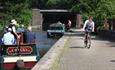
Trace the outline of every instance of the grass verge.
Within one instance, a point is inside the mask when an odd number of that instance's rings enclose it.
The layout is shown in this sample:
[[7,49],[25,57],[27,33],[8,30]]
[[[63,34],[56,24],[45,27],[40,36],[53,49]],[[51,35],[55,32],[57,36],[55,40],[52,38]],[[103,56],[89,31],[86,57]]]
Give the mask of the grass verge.
[[51,67],[50,70],[55,70],[56,68],[60,66],[60,62],[61,58],[65,52],[69,50],[69,48],[65,46],[69,45],[68,44],[68,41],[70,37],[69,37],[66,42],[63,48],[63,50],[62,48],[60,53],[55,60],[55,61]]

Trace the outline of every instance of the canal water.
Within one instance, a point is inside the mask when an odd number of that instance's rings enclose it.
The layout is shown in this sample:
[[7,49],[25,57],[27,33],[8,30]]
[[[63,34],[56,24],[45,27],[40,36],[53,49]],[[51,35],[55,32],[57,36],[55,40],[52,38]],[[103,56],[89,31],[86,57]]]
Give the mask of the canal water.
[[36,38],[37,48],[40,55],[41,58],[53,45],[54,45],[59,38],[60,37],[57,37],[47,38],[47,35],[45,31],[41,31],[43,32],[36,32]]

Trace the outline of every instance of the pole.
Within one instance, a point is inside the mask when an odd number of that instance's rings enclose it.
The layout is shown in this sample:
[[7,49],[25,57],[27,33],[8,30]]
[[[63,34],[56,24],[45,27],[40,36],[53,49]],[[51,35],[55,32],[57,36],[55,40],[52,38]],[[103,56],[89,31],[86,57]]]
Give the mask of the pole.
[[3,56],[2,52],[3,54],[3,49],[1,45],[0,46],[0,70],[3,70],[3,64],[4,60]]
[[24,70],[24,66],[25,68],[24,62],[21,58],[20,47],[20,39],[21,35],[19,35],[18,40],[17,47],[18,45],[18,56],[20,57],[17,61],[17,66],[19,69],[20,70]]
[[20,54],[20,36],[19,34],[18,39],[17,47],[18,51],[18,57]]

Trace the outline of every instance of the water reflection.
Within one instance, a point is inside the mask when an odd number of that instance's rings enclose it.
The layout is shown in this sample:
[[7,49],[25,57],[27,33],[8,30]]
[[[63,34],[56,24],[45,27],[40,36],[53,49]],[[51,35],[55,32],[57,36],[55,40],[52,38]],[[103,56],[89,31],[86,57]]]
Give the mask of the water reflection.
[[47,38],[46,32],[42,31],[43,32],[36,32],[36,36],[37,40],[36,38],[37,47],[39,51],[40,56],[42,56],[51,48],[54,43],[55,45],[55,43],[59,38],[60,37],[54,38]]

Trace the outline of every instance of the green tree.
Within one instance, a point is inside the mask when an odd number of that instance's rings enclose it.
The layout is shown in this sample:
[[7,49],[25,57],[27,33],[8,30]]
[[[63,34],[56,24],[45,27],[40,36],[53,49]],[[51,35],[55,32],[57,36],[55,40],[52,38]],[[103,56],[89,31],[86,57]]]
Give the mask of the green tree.
[[2,27],[3,27],[9,24],[11,19],[16,19],[18,22],[19,23],[26,25],[29,25],[27,24],[31,23],[32,14],[31,11],[32,7],[31,9],[32,2],[31,4],[32,1],[28,0],[0,0],[0,6],[3,7],[2,11],[0,11],[0,14],[1,12],[3,17],[0,19],[0,25],[2,25]]
[[114,14],[115,8],[114,3],[115,5],[115,0],[80,0],[79,3],[76,4],[72,6],[71,11],[78,13],[80,13],[84,18],[85,19],[90,15],[94,16],[96,24],[96,26],[102,26],[105,18],[109,18],[107,19],[114,18],[115,16],[115,12]]
[[79,1],[77,0],[48,0],[46,4],[47,4],[48,7],[47,8],[53,9],[51,8],[56,9],[70,9],[72,6],[73,5]]

